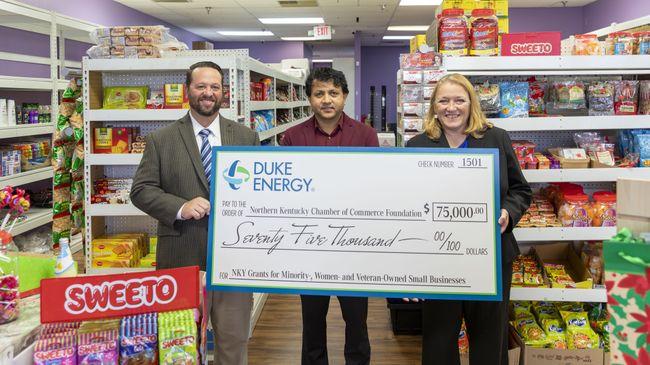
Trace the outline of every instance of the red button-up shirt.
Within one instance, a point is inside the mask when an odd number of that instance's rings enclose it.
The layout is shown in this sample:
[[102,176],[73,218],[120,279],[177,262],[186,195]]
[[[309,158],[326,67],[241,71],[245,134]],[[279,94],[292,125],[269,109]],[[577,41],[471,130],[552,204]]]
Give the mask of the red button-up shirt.
[[323,131],[320,127],[315,117],[313,116],[304,122],[287,130],[279,143],[284,146],[332,146],[337,147],[341,146],[352,147],[379,147],[377,132],[372,128],[353,119],[342,113],[341,118],[335,129],[329,134]]

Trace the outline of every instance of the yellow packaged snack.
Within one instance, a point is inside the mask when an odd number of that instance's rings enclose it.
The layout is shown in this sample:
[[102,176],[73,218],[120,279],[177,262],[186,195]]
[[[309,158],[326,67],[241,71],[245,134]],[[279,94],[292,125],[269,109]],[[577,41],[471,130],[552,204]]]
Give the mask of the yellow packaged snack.
[[522,301],[523,302],[511,302],[511,310],[513,318],[516,320],[524,318],[534,318],[531,309],[531,303]]
[[560,315],[558,311],[553,305],[549,303],[551,305],[539,305],[532,308],[537,319],[540,323],[544,320],[554,319],[561,320]]
[[138,249],[136,242],[132,240],[120,239],[96,239],[92,241],[92,258],[112,259],[110,258],[119,259],[129,259],[136,256]]
[[575,312],[561,311],[560,313],[566,324],[567,332],[567,344],[568,349],[595,349],[599,348],[599,337],[591,328],[589,322],[587,312]]

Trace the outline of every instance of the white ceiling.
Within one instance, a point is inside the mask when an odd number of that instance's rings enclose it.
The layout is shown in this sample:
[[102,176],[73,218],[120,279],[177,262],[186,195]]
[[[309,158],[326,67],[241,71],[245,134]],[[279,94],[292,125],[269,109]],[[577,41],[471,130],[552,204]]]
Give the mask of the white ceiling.
[[[307,36],[307,32],[312,29],[314,25],[264,25],[257,18],[266,17],[323,17],[327,25],[331,25],[335,33],[331,43],[342,45],[352,45],[354,37],[353,32],[360,31],[363,45],[390,44],[381,40],[384,35],[407,35],[413,33],[403,32],[386,32],[388,25],[427,25],[433,21],[434,7],[419,6],[399,7],[399,0],[317,0],[318,6],[293,8],[280,6],[277,0],[195,0],[172,2],[155,2],[151,0],[114,0],[122,4],[170,23],[213,41],[278,41],[282,37],[290,37]],[[218,30],[271,30],[275,37],[242,37],[224,36],[217,33]],[[553,0],[510,0],[511,7],[536,7],[563,6],[561,1]],[[582,6],[596,0],[567,0],[567,6]],[[208,13],[206,7],[211,8]]]

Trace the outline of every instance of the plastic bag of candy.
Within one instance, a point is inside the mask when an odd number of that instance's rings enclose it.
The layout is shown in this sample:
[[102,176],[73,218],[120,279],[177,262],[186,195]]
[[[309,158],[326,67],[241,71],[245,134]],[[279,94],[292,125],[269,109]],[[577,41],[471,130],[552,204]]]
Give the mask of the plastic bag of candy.
[[635,115],[638,111],[638,98],[639,82],[636,80],[623,80],[614,82],[614,110],[616,115]]
[[547,86],[546,82],[540,81],[533,81],[529,83],[529,116],[541,116],[546,114],[546,109],[545,98]]
[[589,107],[588,112],[590,116],[601,116],[614,115],[614,85],[610,82],[605,81],[601,82],[595,82],[589,85],[588,90],[588,103]]
[[555,109],[566,109],[571,110],[586,109],[585,86],[582,81],[574,80],[565,80],[563,81],[557,81],[553,83],[554,97],[555,97],[554,106]]
[[599,348],[599,343],[600,341],[598,335],[591,329],[589,322],[587,312],[579,312],[561,311],[560,313],[566,325],[567,331],[567,341],[568,349],[595,349]]
[[485,115],[488,116],[498,114],[501,109],[500,94],[499,84],[485,82],[485,83],[474,86],[476,92],[478,96],[481,108]]
[[529,106],[528,101],[528,82],[499,82],[501,109],[499,115],[502,118],[515,118],[528,117]]

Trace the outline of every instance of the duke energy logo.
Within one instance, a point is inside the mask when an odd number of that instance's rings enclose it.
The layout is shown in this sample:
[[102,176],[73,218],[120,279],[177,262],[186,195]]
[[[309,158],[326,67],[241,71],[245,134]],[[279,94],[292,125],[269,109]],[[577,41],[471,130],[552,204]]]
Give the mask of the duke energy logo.
[[228,168],[223,171],[223,177],[228,183],[232,190],[238,190],[241,184],[250,180],[251,173],[243,166],[239,166],[239,160],[235,160]]
[[233,190],[238,190],[244,182],[249,181],[252,177],[252,187],[253,191],[291,192],[306,192],[313,191],[312,183],[314,178],[298,177],[294,175],[294,166],[292,161],[257,161],[253,162],[253,172],[252,174],[245,168],[239,164],[240,160],[236,160],[228,168],[223,171],[223,176]]

